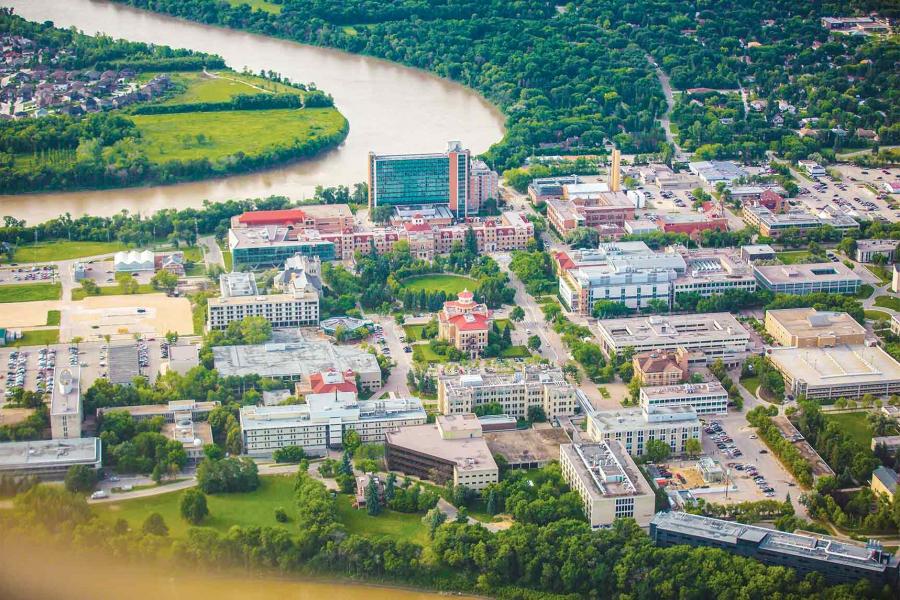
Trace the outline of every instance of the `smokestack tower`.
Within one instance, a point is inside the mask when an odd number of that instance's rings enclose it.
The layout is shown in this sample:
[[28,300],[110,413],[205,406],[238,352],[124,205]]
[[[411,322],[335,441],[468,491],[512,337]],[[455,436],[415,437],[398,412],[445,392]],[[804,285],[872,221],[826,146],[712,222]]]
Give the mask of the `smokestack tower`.
[[621,191],[621,177],[620,170],[621,154],[618,149],[613,149],[611,159],[611,163],[609,179],[609,187],[610,191],[615,192]]

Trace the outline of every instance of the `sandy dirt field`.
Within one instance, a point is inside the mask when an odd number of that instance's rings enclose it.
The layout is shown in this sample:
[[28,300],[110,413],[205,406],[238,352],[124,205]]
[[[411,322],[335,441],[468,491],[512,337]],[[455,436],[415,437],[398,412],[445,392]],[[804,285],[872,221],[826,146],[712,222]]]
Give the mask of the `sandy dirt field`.
[[47,322],[47,314],[49,310],[62,310],[64,302],[56,300],[51,301],[42,301],[7,303],[0,305],[0,326],[10,328],[43,327]]
[[172,298],[161,294],[150,294],[89,297],[81,301],[70,303],[62,308],[60,340],[67,341],[78,335],[85,340],[98,339],[107,334],[113,337],[130,337],[137,333],[148,335],[163,335],[170,330],[182,334],[193,334],[193,327],[189,300],[185,298]]

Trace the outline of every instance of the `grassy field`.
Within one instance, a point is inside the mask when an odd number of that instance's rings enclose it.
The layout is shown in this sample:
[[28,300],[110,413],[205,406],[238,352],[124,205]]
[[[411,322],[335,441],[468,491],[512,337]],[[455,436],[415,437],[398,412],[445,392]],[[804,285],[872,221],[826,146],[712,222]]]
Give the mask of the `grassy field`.
[[[293,476],[261,476],[261,486],[254,492],[246,493],[207,495],[207,499],[210,515],[202,525],[225,533],[233,525],[246,527],[259,526],[281,527],[293,531],[295,527],[296,511]],[[349,532],[364,535],[387,535],[425,544],[427,540],[427,529],[420,521],[422,515],[398,513],[389,510],[376,517],[371,517],[363,510],[353,509],[350,495],[338,495],[337,500],[337,510],[339,518]],[[179,503],[184,490],[137,499],[93,505],[93,510],[98,517],[110,523],[122,517],[133,528],[139,528],[149,514],[156,512],[162,516],[172,537],[183,537],[190,525],[180,517]],[[279,507],[285,509],[291,521],[279,524],[274,517],[274,510]]]
[[25,331],[22,332],[22,337],[7,345],[11,347],[38,346],[59,343],[59,328]]
[[874,275],[880,279],[883,284],[890,283],[892,278],[891,274],[885,267],[877,265],[871,264],[866,264],[865,267]]
[[867,448],[871,447],[871,442],[873,435],[866,419],[867,412],[861,411],[859,412],[853,412],[833,414],[826,414],[826,420],[839,424],[842,430]]
[[875,310],[865,310],[864,313],[865,318],[871,320],[875,321],[880,320],[891,320],[891,315],[883,311]]
[[8,261],[5,257],[2,262],[46,262],[71,259],[117,252],[126,249],[125,243],[117,242],[100,242],[58,240],[51,242],[40,242],[36,245],[32,244],[22,245],[15,250],[13,261]]
[[810,257],[812,255],[807,251],[787,251],[775,253],[777,257],[783,264],[793,264],[801,262]]
[[881,307],[888,308],[895,311],[900,311],[900,298],[893,296],[878,296],[874,301],[874,305]]
[[504,350],[500,355],[501,358],[527,358],[531,356],[530,352],[526,346],[511,346]]
[[28,284],[13,284],[0,286],[0,303],[26,302],[30,301],[59,300],[61,297],[61,283],[30,283]]
[[264,0],[226,0],[227,3],[233,6],[248,5],[254,10],[258,10],[274,14],[280,14],[283,6]]
[[61,311],[57,310],[48,310],[46,325],[51,326],[59,326],[61,319]]
[[413,352],[413,359],[416,361],[430,363],[440,363],[447,362],[447,358],[437,354],[426,344],[417,344],[412,346]]
[[869,284],[861,284],[858,289],[856,294],[856,298],[861,299],[866,299],[870,297],[874,291],[874,287]]
[[239,152],[254,156],[269,147],[282,145],[294,139],[303,140],[324,135],[335,135],[345,124],[344,118],[334,108],[314,108],[310,109],[289,109],[245,111],[198,112],[152,115],[134,115],[130,117],[136,124],[142,133],[142,145],[150,161],[162,163],[178,160],[187,161],[207,158],[215,163]]
[[413,324],[409,325],[404,325],[403,329],[408,342],[414,342],[422,339],[421,333],[425,326],[424,324]]
[[238,95],[252,95],[269,92],[303,94],[302,90],[251,75],[235,73],[227,72],[214,72],[215,77],[200,73],[181,73],[174,75],[175,81],[185,86],[185,91],[163,102],[164,105],[173,105],[212,102],[225,102]]
[[759,378],[755,376],[740,379],[740,382],[751,394],[756,395],[760,384]]
[[476,284],[475,280],[464,276],[449,274],[429,274],[419,276],[409,277],[402,282],[404,289],[409,289],[416,292],[423,289],[427,291],[435,292],[442,289],[447,295],[455,295],[467,288],[472,291]]
[[[99,287],[99,296],[107,296],[124,295],[121,290],[120,286],[117,284],[115,285]],[[136,294],[157,293],[161,291],[156,289],[150,284],[140,284]],[[75,301],[83,300],[88,296],[84,289],[80,288],[76,288],[72,290],[72,300]]]

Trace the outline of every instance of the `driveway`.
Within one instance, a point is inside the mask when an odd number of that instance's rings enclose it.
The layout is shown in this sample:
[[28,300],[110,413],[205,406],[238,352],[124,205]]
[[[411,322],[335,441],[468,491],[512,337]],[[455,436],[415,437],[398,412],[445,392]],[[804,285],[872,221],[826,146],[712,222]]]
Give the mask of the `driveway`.
[[224,258],[221,250],[216,241],[215,236],[202,236],[197,240],[204,251],[204,260],[207,265],[220,265],[224,270],[225,266]]

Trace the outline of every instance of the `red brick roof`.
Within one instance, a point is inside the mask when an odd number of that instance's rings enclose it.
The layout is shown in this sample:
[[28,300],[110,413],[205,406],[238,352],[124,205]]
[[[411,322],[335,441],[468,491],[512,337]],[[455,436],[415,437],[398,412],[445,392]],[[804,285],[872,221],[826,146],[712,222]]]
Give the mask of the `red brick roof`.
[[456,315],[448,319],[448,322],[454,325],[459,331],[487,331],[489,326],[487,317],[481,314],[475,313],[470,313],[468,314]]
[[282,210],[270,210],[247,212],[243,213],[238,219],[240,223],[250,225],[280,224],[302,222],[305,217],[304,211],[297,209],[286,209]]
[[350,370],[340,373],[332,369],[326,372],[314,373],[309,376],[309,383],[313,393],[349,392],[356,393],[357,389],[355,382],[355,374]]

